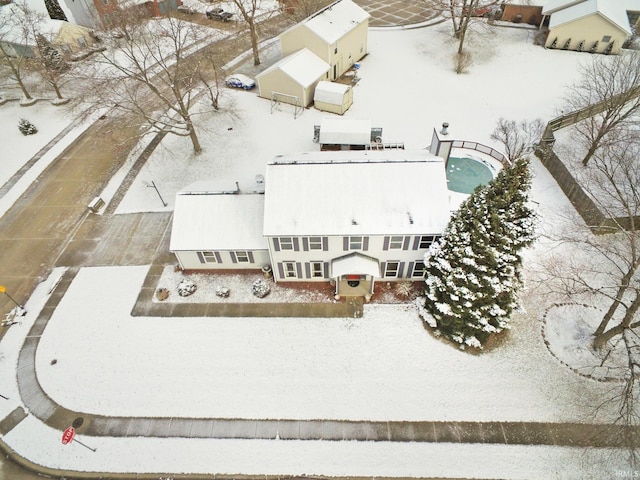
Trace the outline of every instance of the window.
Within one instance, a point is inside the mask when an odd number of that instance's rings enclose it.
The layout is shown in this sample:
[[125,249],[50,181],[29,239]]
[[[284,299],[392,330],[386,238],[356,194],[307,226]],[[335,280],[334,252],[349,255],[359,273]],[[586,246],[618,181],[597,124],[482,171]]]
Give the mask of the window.
[[309,237],[308,240],[309,250],[322,250],[322,237]]
[[350,237],[349,238],[349,250],[362,250],[363,246],[363,237],[361,236],[352,236]]
[[283,263],[284,267],[284,276],[287,278],[295,278],[297,277],[296,266],[295,262],[285,262]]
[[294,246],[293,239],[292,237],[281,237],[279,238],[280,250],[294,250]]
[[387,262],[385,266],[385,271],[384,276],[387,277],[396,277],[398,276],[399,266],[399,262],[395,261],[391,262]]
[[87,43],[84,37],[78,37],[76,40],[78,44],[81,48],[85,48],[87,47]]
[[324,277],[323,264],[322,262],[311,262],[311,277],[314,278],[322,278]]
[[250,261],[249,255],[247,251],[236,251],[235,253],[236,259],[238,263],[249,263]]
[[433,243],[437,240],[438,236],[434,235],[429,235],[425,236],[421,236],[419,242],[419,246],[418,244],[419,249],[428,249],[432,243]]
[[203,257],[205,263],[217,263],[217,261],[215,253],[211,251],[203,251],[202,254],[202,259]]
[[412,274],[411,272],[412,277],[420,277],[420,278],[424,277],[425,271],[425,267],[424,262],[420,261],[418,261],[414,263]]
[[336,46],[334,49],[334,54],[337,54],[338,53],[338,49]]
[[391,236],[389,240],[389,249],[391,250],[398,249],[402,249],[403,247],[404,237],[402,236]]
[[606,43],[610,42],[611,40],[611,36],[603,36],[602,41]]

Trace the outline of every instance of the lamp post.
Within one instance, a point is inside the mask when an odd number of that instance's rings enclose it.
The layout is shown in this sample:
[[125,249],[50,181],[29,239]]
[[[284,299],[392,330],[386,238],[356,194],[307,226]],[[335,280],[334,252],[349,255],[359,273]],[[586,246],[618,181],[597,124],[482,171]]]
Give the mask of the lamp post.
[[6,289],[7,288],[1,285],[0,286],[0,293],[2,293],[6,296],[20,309],[24,312],[26,312],[26,311],[22,305],[21,305],[7,293]]
[[147,187],[151,187],[154,188],[160,199],[164,207],[168,206],[167,205],[160,193],[154,181],[151,181],[151,184],[146,184]]

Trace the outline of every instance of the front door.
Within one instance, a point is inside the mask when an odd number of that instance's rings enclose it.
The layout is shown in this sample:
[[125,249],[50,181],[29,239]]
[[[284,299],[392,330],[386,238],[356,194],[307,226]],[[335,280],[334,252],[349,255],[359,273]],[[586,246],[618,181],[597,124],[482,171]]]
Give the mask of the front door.
[[373,291],[373,277],[366,275],[343,275],[338,280],[336,284],[336,294],[340,296],[347,296],[370,297]]

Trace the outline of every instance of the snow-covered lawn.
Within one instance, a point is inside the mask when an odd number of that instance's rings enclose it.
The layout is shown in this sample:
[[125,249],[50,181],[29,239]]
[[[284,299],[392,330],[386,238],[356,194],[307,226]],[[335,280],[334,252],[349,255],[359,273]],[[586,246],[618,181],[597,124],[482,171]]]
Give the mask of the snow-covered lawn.
[[[461,352],[433,337],[423,326],[413,305],[367,305],[362,319],[200,318],[132,318],[130,312],[146,272],[146,267],[105,267],[81,270],[53,316],[41,340],[36,362],[40,383],[53,400],[70,409],[112,415],[272,418],[589,421],[604,391],[611,387],[576,374],[550,353],[542,338],[541,318],[549,301],[532,290],[523,295],[525,312],[514,317],[512,330],[500,343],[479,356]],[[453,48],[444,26],[408,31],[370,31],[368,56],[362,61],[352,107],[345,117],[371,119],[373,125],[382,127],[384,141],[403,141],[408,148],[427,147],[434,127],[449,121],[452,138],[477,141],[498,148],[489,138],[499,118],[518,119],[551,118],[584,53],[547,51],[532,45],[529,31],[502,28],[476,46],[475,63],[468,74],[455,75],[450,59]],[[605,461],[607,452],[544,447],[361,444],[356,442],[275,442],[200,440],[86,439],[99,445],[100,454],[45,445],[44,440],[59,442],[59,432],[51,431],[29,418],[4,438],[12,447],[41,464],[90,470],[360,475],[538,478],[607,478],[622,470],[619,463]],[[205,152],[194,157],[188,140],[168,136],[142,169],[117,211],[121,213],[172,209],[174,194],[196,180],[238,181],[241,189],[253,187],[256,174],[264,174],[265,164],[281,153],[314,150],[313,127],[325,114],[310,108],[297,120],[286,107],[271,114],[269,101],[257,98],[255,92],[228,91],[223,102],[229,109],[201,119],[200,135]],[[44,286],[30,299],[28,319],[11,329],[0,345],[3,357],[0,376],[12,400],[0,404],[4,416],[19,404],[14,375],[5,367],[16,363],[18,348],[47,292]],[[545,169],[534,159],[533,199],[539,203],[544,228],[552,228],[569,204]],[[145,185],[153,179],[170,206],[163,208],[155,192]],[[544,243],[527,253],[527,261],[546,255]],[[564,341],[574,332],[559,332]],[[122,459],[135,457],[135,465]],[[34,117],[37,126],[46,123]],[[27,440],[38,437],[38,445]]]
[[[2,125],[2,156],[0,172],[0,187],[13,175],[34,155],[65,128],[72,120],[65,108],[53,106],[49,101],[40,101],[30,107],[23,107],[16,101],[12,101],[0,106],[0,125]],[[25,136],[18,129],[18,123],[21,118],[28,120],[35,125],[38,130],[37,134]]]

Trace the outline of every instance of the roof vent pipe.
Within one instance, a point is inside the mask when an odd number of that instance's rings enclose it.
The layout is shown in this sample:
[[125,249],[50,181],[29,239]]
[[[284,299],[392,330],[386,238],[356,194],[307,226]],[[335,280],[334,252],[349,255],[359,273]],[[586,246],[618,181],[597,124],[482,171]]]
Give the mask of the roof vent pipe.
[[442,124],[442,129],[440,133],[443,135],[447,135],[448,134],[448,130],[449,124],[450,123],[444,122]]

